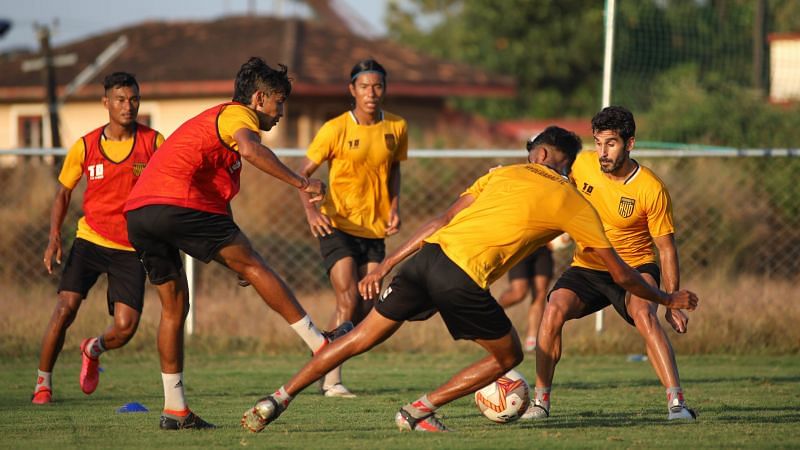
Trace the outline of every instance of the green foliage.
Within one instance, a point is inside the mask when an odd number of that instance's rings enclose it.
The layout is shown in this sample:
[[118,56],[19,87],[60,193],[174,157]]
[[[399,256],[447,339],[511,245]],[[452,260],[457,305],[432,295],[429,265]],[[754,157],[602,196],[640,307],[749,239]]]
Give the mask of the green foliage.
[[[496,73],[515,76],[519,95],[512,99],[464,99],[455,101],[456,105],[466,110],[477,111],[490,118],[549,117],[560,115],[587,115],[596,109],[600,81],[595,75],[601,72],[602,54],[603,13],[601,8],[586,8],[585,2],[578,0],[568,0],[556,2],[538,2],[534,8],[531,2],[523,0],[512,0],[500,2],[476,1],[437,1],[411,0],[412,9],[404,9],[396,2],[390,2],[388,21],[390,37],[439,57],[469,63]],[[428,29],[418,24],[416,18],[421,15],[425,18],[421,22],[434,24]]]
[[773,105],[765,102],[761,94],[751,88],[718,80],[703,82],[699,67],[692,63],[666,71],[652,82],[652,107],[641,116],[646,124],[638,135],[641,139],[672,142],[678,142],[744,148],[792,147],[797,145],[797,131],[800,127],[800,106]]

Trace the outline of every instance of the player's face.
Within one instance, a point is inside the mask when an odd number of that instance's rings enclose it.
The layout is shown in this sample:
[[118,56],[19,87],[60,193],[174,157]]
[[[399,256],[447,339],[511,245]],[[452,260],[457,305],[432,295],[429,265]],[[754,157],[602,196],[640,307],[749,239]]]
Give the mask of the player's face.
[[138,89],[134,86],[120,86],[109,89],[103,99],[103,103],[109,113],[109,118],[110,122],[123,126],[128,126],[132,124],[136,121],[140,104],[140,98]]
[[375,115],[379,109],[385,93],[385,87],[383,75],[379,73],[363,73],[357,77],[355,81],[349,85],[351,95],[355,98],[356,108],[362,112],[371,115]]
[[276,125],[284,113],[284,106],[286,99],[285,94],[275,93],[268,95],[265,93],[258,97],[254,108],[258,117],[259,123],[259,128],[264,131],[268,131]]
[[629,156],[629,152],[632,147],[634,138],[630,138],[627,144],[616,131],[608,130],[595,132],[594,137],[595,147],[598,157],[601,169],[605,173],[614,173],[624,165]]

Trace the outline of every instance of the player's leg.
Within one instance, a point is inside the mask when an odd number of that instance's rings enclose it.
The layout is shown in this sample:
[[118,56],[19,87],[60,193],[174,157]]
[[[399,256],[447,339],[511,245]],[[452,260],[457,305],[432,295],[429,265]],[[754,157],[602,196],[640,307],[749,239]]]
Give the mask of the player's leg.
[[[424,285],[428,289],[431,302],[439,312],[453,338],[472,340],[482,346],[489,354],[459,372],[438,388],[401,408],[395,416],[395,422],[401,430],[435,432],[448,430],[435,416],[437,410],[451,401],[478,390],[496,379],[521,362],[523,358],[523,352],[518,336],[506,314],[489,292],[481,287],[441,251],[440,246],[433,246],[431,253],[432,266],[425,269]],[[375,308],[383,308],[381,303]]]
[[532,280],[532,284],[534,288],[532,299],[528,312],[528,323],[524,348],[526,352],[530,352],[535,351],[538,333],[539,328],[547,301],[547,293],[551,278],[545,275],[535,275]]
[[109,312],[113,318],[112,325],[98,336],[84,339],[81,344],[82,358],[82,365],[79,380],[82,391],[87,394],[93,393],[97,387],[99,380],[99,358],[104,351],[118,348],[126,344],[133,336],[138,328],[140,316],[143,306],[145,275],[144,268],[133,251],[123,251],[111,249],[99,249],[100,256],[98,260],[103,262],[108,279],[108,286],[107,297]]
[[44,333],[41,350],[37,381],[32,400],[33,404],[42,404],[49,403],[52,398],[52,372],[56,361],[63,346],[67,329],[73,322],[83,301],[103,270],[101,261],[96,261],[98,246],[83,239],[76,239],[73,244],[67,257],[58,287],[58,300]]
[[533,274],[532,269],[533,255],[530,255],[521,261],[509,270],[508,274],[509,286],[498,298],[498,302],[503,308],[507,308],[524,300],[527,295],[530,288],[530,280]]
[[167,206],[153,205],[128,212],[127,217],[129,239],[133,245],[150,281],[156,288],[161,304],[161,312],[158,327],[157,342],[164,395],[164,406],[160,419],[160,428],[164,430],[195,429],[214,428],[214,425],[206,422],[190,410],[186,401],[183,376],[184,364],[184,327],[189,308],[188,282],[182,266],[182,260],[178,248],[171,243],[180,231],[181,225],[175,213],[186,210]]
[[263,259],[253,248],[249,240],[242,232],[238,231],[231,241],[221,246],[214,257],[215,260],[228,267],[250,283],[265,303],[287,321],[295,332],[299,335],[313,352],[319,350],[327,340],[311,321],[309,317],[283,279],[270,268]]
[[365,352],[384,341],[400,328],[403,323],[385,317],[378,312],[374,310],[363,321],[350,332],[333,342],[325,346],[302,368],[291,379],[272,394],[257,401],[254,407],[246,411],[242,419],[243,427],[254,432],[260,432],[269,423],[275,420],[282,413],[297,394],[335,367],[339,366],[352,357]]
[[[335,296],[336,307],[328,325],[331,329],[335,328],[348,321],[357,324],[362,317],[359,303],[361,299],[357,291],[358,273],[355,260],[352,256],[345,256],[334,263],[329,272],[329,276]],[[342,384],[342,367],[338,366],[333,369],[321,379],[321,392],[327,397],[355,398],[355,394]]]
[[536,346],[536,339],[547,299],[547,293],[553,276],[554,264],[551,250],[546,247],[541,247],[533,253],[532,272],[530,280],[533,291],[531,304],[528,311],[528,324],[524,348],[526,352],[534,351]]
[[[645,340],[647,355],[660,381],[666,390],[667,406],[670,412],[668,418],[673,419],[695,419],[695,414],[685,404],[677,365],[673,348],[665,331],[661,326],[657,317],[658,305],[654,303],[630,294],[626,304],[628,313],[633,320],[637,330]],[[654,276],[649,273],[641,273],[644,279],[653,286],[659,286]]]
[[42,340],[37,379],[32,400],[33,404],[45,404],[52,402],[52,372],[59,354],[63,348],[66,332],[74,320],[85,296],[77,292],[65,291],[58,292],[58,300],[45,330]]
[[544,418],[549,417],[550,405],[550,392],[556,367],[560,359],[562,351],[562,334],[564,325],[567,321],[581,317],[585,314],[585,306],[574,291],[566,288],[559,288],[551,292],[539,328],[536,351],[536,379],[533,398],[529,409],[522,417],[523,419]]

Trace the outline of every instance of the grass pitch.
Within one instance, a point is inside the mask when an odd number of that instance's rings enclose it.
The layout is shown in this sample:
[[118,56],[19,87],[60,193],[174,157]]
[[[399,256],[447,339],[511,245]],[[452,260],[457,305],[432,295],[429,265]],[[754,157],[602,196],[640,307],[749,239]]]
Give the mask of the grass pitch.
[[[289,410],[260,434],[250,434],[239,427],[240,414],[259,397],[274,390],[308,359],[305,355],[232,356],[202,355],[189,349],[186,369],[187,396],[193,410],[220,428],[212,431],[161,432],[157,427],[162,401],[162,387],[155,353],[109,354],[103,356],[100,386],[92,396],[83,395],[78,385],[79,358],[76,349],[66,349],[54,374],[55,403],[43,407],[29,404],[36,371],[35,355],[22,359],[0,359],[0,448],[296,448],[309,449],[354,448],[462,449],[473,448],[641,448],[800,447],[800,360],[795,356],[692,356],[678,359],[687,400],[700,416],[697,423],[667,423],[664,393],[648,362],[627,362],[624,355],[565,357],[558,368],[553,394],[553,416],[545,421],[496,425],[480,415],[470,396],[459,400],[439,410],[444,422],[456,432],[448,434],[399,433],[392,419],[398,407],[441,383],[454,372],[482,354],[478,353],[419,354],[378,352],[357,357],[345,367],[345,381],[360,397],[353,399],[327,399],[309,389],[295,399]],[[128,402],[142,402],[151,412],[118,414],[116,409]],[[533,358],[529,358],[518,368],[533,382]]]

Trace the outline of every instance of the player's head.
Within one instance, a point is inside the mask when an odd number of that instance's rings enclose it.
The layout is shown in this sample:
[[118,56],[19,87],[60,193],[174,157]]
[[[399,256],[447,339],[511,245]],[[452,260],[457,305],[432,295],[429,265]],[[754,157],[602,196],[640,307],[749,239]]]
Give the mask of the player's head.
[[386,78],[387,74],[383,66],[373,59],[365,59],[357,63],[352,69],[350,75],[349,91],[354,100],[354,107],[358,110],[370,115],[376,114],[380,107],[386,91]]
[[542,132],[527,141],[526,146],[529,153],[528,158],[530,162],[538,163],[546,165],[563,174],[568,174],[575,159],[582,146],[581,140],[576,134],[572,132],[557,126],[549,126]]
[[613,173],[622,167],[628,159],[635,142],[635,121],[632,113],[624,107],[618,106],[610,106],[605,108],[592,118],[592,130],[602,172]]
[[125,72],[115,72],[106,76],[103,81],[104,92],[103,99],[103,104],[109,112],[109,122],[126,127],[134,124],[137,118],[140,104],[140,95],[138,82],[132,74]]
[[259,120],[259,127],[263,130],[267,131],[275,125],[283,114],[284,104],[291,92],[291,81],[287,73],[287,66],[280,64],[278,69],[274,69],[267,65],[261,58],[253,57],[243,64],[236,76],[234,94],[232,100],[246,105],[257,112]]

